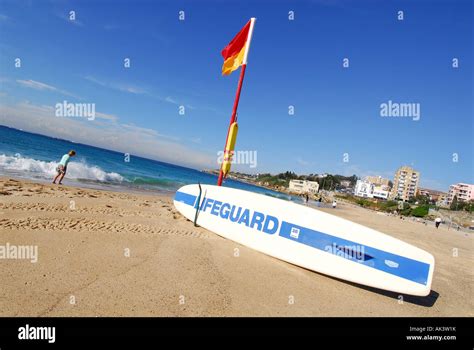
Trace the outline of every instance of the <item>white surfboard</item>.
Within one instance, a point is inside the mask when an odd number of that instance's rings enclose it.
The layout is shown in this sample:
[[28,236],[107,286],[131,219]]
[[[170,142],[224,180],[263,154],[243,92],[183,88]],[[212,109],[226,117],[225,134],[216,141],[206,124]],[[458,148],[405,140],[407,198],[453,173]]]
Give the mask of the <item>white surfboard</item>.
[[175,208],[191,221],[195,221],[197,213],[197,224],[223,237],[284,261],[324,274],[352,282],[399,293],[422,296],[426,296],[430,293],[434,267],[434,257],[425,251],[380,232],[324,212],[291,202],[246,191],[203,184],[201,195],[199,185],[185,185],[177,191],[174,200]]

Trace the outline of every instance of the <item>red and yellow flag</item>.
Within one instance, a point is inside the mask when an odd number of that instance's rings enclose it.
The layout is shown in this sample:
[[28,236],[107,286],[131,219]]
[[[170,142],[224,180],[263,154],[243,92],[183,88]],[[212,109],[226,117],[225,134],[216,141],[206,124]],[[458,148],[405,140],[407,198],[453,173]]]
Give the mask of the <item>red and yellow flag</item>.
[[251,21],[248,21],[247,23],[241,30],[232,40],[221,52],[224,59],[224,63],[222,67],[222,75],[228,75],[241,66],[243,62],[245,50],[247,45],[249,30],[251,25]]

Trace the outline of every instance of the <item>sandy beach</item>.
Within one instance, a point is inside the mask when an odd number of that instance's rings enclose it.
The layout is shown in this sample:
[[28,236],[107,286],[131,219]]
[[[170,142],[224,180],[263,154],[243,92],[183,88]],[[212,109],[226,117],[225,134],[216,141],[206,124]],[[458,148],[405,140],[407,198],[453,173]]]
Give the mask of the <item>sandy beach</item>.
[[169,196],[124,193],[45,184],[20,179],[0,178],[0,245],[38,245],[38,262],[25,259],[0,259],[0,316],[389,316],[474,316],[473,279],[473,234],[440,228],[377,213],[348,204],[340,204],[337,209],[320,209],[384,232],[434,254],[436,262],[431,294],[425,298],[404,296],[402,301],[398,295],[344,282],[285,263],[220,237],[202,228],[197,228],[176,211]]

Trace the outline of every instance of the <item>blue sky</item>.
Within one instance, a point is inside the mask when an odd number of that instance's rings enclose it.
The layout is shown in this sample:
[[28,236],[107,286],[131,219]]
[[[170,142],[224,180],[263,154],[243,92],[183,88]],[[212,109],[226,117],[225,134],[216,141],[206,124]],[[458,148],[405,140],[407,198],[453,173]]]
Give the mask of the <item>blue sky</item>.
[[[226,77],[221,76],[221,50],[251,17],[257,18],[239,110],[239,133],[236,150],[257,150],[258,166],[252,169],[242,165],[235,169],[250,172],[278,172],[291,170],[301,174],[329,172],[350,175],[380,175],[391,178],[398,166],[411,165],[421,172],[421,186],[444,190],[453,182],[473,182],[473,93],[472,48],[473,18],[471,1],[220,1],[105,1],[0,1],[0,98],[2,109],[0,124],[104,147],[197,168],[216,167],[217,152],[223,148],[239,72]],[[53,105],[61,101],[95,103],[98,117],[95,121],[58,120],[51,116]],[[389,100],[401,103],[420,103],[421,120],[409,118],[382,118],[379,106]],[[76,22],[67,19],[71,9],[76,12]],[[131,68],[123,68],[124,58],[131,58]],[[459,68],[452,68],[452,58],[459,58]],[[404,11],[404,21],[397,20],[398,10]],[[15,58],[21,58],[22,68],[15,68]],[[349,58],[349,69],[342,66],[343,58]],[[288,21],[288,11],[294,11],[294,21]],[[185,21],[179,21],[178,14],[185,10]],[[289,105],[294,106],[295,115],[288,115]],[[179,106],[185,106],[185,115],[179,115]],[[349,162],[343,162],[344,153],[349,154]],[[453,162],[453,153],[458,154],[458,162]]]

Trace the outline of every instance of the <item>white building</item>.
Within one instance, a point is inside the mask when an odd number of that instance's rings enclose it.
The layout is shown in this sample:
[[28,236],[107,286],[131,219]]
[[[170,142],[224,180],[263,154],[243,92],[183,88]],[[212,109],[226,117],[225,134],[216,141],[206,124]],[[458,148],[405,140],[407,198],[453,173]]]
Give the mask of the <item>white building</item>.
[[354,195],[360,197],[368,198],[372,198],[373,196],[373,191],[374,185],[371,183],[367,181],[363,180],[357,180],[354,190]]
[[372,198],[387,199],[389,195],[389,190],[388,186],[375,186],[372,182],[365,180],[358,180],[355,187],[354,191],[354,195],[357,196],[367,198]]
[[388,186],[374,186],[372,194],[373,198],[386,199],[388,199],[390,192]]
[[289,190],[292,192],[301,194],[304,193],[308,193],[315,194],[319,191],[319,186],[318,182],[313,181],[301,180],[290,180],[289,185]]

